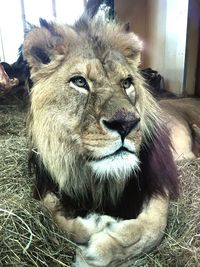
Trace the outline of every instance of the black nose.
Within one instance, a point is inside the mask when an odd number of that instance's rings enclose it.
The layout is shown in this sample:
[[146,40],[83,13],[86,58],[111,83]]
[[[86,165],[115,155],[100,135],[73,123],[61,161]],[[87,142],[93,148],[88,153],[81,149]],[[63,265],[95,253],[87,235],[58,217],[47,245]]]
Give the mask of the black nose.
[[119,120],[121,119],[115,120],[108,120],[110,121],[105,120],[101,121],[103,122],[104,126],[106,126],[109,130],[118,132],[120,134],[122,141],[123,142],[125,138],[138,124],[140,120],[140,118],[136,117],[134,119],[130,120]]

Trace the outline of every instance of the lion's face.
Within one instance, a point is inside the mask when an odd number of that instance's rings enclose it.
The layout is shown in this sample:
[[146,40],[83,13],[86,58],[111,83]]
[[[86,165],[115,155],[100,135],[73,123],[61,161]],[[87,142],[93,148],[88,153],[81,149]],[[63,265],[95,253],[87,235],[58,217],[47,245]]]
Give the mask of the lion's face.
[[[72,180],[71,176],[84,176],[92,173],[102,179],[106,178],[124,179],[129,177],[132,172],[136,172],[139,168],[139,153],[142,141],[148,133],[149,129],[153,128],[152,118],[156,107],[152,99],[144,88],[142,80],[137,71],[138,62],[136,58],[138,51],[133,52],[133,58],[129,58],[128,48],[110,48],[114,39],[104,44],[100,37],[93,43],[91,36],[81,32],[78,37],[77,32],[73,32],[71,45],[63,46],[68,50],[59,54],[57,48],[52,52],[35,49],[36,45],[33,41],[32,33],[30,33],[25,42],[25,55],[32,69],[32,77],[34,81],[34,86],[32,91],[30,124],[29,128],[32,140],[32,146],[37,149],[45,165],[61,186],[65,184],[67,178]],[[127,38],[128,45],[132,45],[135,49],[133,42],[139,42],[131,36],[122,32],[120,38],[124,41],[123,37]],[[44,34],[51,35],[50,30],[41,28],[42,43],[44,41]],[[70,29],[57,28],[64,36]],[[105,34],[111,30],[106,28]],[[62,42],[68,42],[62,37]],[[44,48],[44,43],[39,45]],[[50,61],[54,55],[54,60]],[[48,63],[44,62],[44,58]]]

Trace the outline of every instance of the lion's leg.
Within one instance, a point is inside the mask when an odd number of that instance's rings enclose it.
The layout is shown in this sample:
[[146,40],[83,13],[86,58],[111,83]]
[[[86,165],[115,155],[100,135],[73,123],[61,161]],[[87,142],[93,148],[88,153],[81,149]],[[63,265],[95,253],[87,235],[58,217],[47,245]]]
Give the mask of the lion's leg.
[[74,218],[69,218],[65,216],[62,210],[59,199],[56,197],[54,193],[48,193],[42,201],[46,208],[49,209],[52,214],[55,221],[61,229],[63,229],[66,233],[70,240],[71,240],[78,244],[87,244],[92,235],[100,231],[106,227],[106,225],[116,221],[116,220],[109,216],[103,215],[102,216],[94,213],[89,215],[85,218],[78,217]]
[[137,218],[137,219],[126,220],[117,222],[114,222],[110,224],[102,231],[93,235],[92,236],[87,247],[82,247],[81,255],[77,258],[76,267],[83,266],[115,266],[116,261],[120,261],[128,257],[136,256],[142,253],[150,250],[157,244],[158,244],[163,236],[167,221],[168,208],[169,202],[168,198],[160,197],[153,197],[148,204]]
[[177,120],[175,120],[172,122],[171,129],[171,140],[173,148],[172,152],[175,161],[186,159],[190,159],[195,158],[195,156],[192,150],[192,139],[191,132],[190,128]]

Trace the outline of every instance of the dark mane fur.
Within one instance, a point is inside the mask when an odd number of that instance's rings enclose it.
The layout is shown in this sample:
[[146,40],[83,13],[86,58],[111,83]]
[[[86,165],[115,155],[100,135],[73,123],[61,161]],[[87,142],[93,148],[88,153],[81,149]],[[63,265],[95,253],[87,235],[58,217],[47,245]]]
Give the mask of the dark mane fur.
[[67,216],[84,216],[93,211],[100,213],[122,218],[127,219],[136,218],[142,208],[142,204],[146,201],[153,195],[165,195],[167,190],[172,198],[175,198],[178,194],[178,183],[176,166],[173,160],[169,135],[169,132],[167,128],[161,128],[152,139],[149,139],[147,143],[142,147],[140,152],[141,170],[138,174],[138,178],[134,176],[130,177],[126,185],[122,196],[114,206],[106,200],[106,195],[108,195],[106,181],[104,184],[105,191],[104,202],[94,210],[92,196],[91,192],[88,192],[88,197],[80,203],[76,200],[71,198],[63,192],[60,192],[58,187],[52,179],[50,175],[40,160],[39,156],[35,152],[31,152],[30,163],[34,170],[36,178],[35,183],[35,191],[34,196],[37,198],[41,198],[49,191],[54,192],[60,199]]
[[179,191],[179,187],[177,170],[176,165],[174,161],[172,153],[172,149],[169,130],[163,125],[154,137],[153,140],[149,140],[148,144],[143,147],[141,151],[140,157],[141,163],[141,172],[140,174],[145,181],[146,185],[146,193],[148,196],[160,194],[161,195],[166,195],[166,189],[170,197],[174,199],[178,196]]

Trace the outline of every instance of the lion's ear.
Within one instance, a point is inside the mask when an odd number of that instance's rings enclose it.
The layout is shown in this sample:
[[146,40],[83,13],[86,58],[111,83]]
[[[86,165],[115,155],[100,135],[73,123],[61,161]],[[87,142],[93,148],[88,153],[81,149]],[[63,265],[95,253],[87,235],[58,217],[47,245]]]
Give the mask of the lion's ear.
[[56,56],[63,55],[67,53],[69,48],[69,44],[76,34],[70,27],[66,26],[61,26],[53,23],[49,23],[41,18],[40,20],[40,27],[36,27],[26,35],[23,47],[24,58],[28,63],[31,69],[31,74],[33,74],[39,70],[43,67],[49,64],[55,60]]
[[139,38],[137,35],[132,32],[128,32],[130,33],[126,33],[126,42],[124,46],[122,46],[123,53],[126,57],[129,60],[134,61],[134,63],[138,66],[141,62],[141,52],[143,48],[143,43]]
[[123,25],[120,27],[115,29],[118,31],[113,31],[112,27],[109,34],[112,43],[112,47],[116,48],[121,51],[123,55],[127,58],[127,60],[134,64],[136,66],[138,66],[140,64],[141,60],[141,52],[143,49],[143,43],[139,38],[137,35],[132,32],[129,31],[129,24]]

